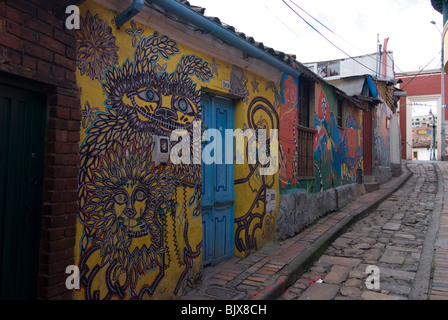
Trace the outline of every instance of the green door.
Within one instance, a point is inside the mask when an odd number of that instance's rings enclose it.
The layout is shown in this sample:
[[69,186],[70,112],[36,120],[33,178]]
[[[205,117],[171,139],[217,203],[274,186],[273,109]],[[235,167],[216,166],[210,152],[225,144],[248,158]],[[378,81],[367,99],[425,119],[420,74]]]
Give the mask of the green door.
[[0,299],[37,299],[37,278],[38,274],[43,176],[45,137],[46,104],[45,95],[24,90],[7,85],[0,84]]

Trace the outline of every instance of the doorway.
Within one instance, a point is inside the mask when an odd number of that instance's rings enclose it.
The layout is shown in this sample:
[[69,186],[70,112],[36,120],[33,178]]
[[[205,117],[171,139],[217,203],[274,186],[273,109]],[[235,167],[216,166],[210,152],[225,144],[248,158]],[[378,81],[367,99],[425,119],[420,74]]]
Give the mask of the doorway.
[[225,163],[225,154],[231,152],[233,160],[233,140],[230,148],[225,136],[225,129],[234,129],[234,125],[235,109],[233,100],[205,93],[201,94],[202,117],[203,127],[207,129],[216,129],[218,134],[222,137],[222,143],[217,139],[210,137],[208,142],[203,142],[202,146],[204,151],[205,146],[209,145],[213,146],[213,152],[212,156],[219,156],[216,162],[209,164],[204,164],[204,157],[202,160],[202,214],[203,236],[203,265],[215,265],[233,256],[234,252],[234,165]]
[[46,95],[29,91],[8,85],[0,84],[0,299],[36,299],[39,257],[43,177],[44,177],[45,125],[46,119]]

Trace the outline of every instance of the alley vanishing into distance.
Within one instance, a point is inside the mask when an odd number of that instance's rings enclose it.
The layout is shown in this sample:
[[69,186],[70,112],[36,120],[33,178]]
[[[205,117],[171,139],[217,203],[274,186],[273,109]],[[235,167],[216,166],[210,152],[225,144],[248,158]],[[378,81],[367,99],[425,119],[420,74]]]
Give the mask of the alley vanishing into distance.
[[[294,284],[287,289],[279,299],[294,300],[317,299],[321,300],[344,299],[384,299],[388,300],[403,299],[448,299],[448,239],[446,209],[448,204],[444,203],[444,189],[448,186],[447,167],[443,162],[415,162],[408,162],[408,168],[414,173],[403,186],[369,214],[354,224],[343,234],[334,241],[317,260]],[[366,280],[374,280],[377,274],[379,287],[375,287]],[[366,272],[376,268],[378,274]]]

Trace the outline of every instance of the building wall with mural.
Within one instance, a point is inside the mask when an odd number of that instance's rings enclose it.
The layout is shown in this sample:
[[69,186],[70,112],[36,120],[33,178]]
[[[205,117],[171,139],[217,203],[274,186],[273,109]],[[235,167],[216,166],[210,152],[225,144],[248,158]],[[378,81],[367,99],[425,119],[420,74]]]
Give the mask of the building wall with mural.
[[[297,82],[289,76],[282,86],[282,101],[280,116],[280,126],[279,141],[280,147],[283,151],[280,166],[281,189],[280,206],[276,224],[275,239],[284,239],[295,235],[320,216],[326,213],[334,211],[344,206],[349,201],[363,192],[361,185],[356,184],[358,170],[363,168],[362,130],[363,126],[363,111],[356,106],[347,98],[340,95],[334,87],[322,81],[314,84],[314,103],[312,111],[314,115],[312,124],[315,131],[313,143],[314,171],[314,179],[302,180],[297,175],[295,170],[298,150],[297,139],[293,129],[297,132],[296,128],[297,108],[297,100],[291,92],[296,92]],[[340,100],[342,111],[341,119],[338,126],[338,99]]]
[[[235,101],[235,128],[246,129],[266,128],[270,138],[270,129],[279,129],[278,111],[281,103],[279,83],[281,72],[267,79],[178,42],[152,28],[131,20],[119,29],[115,29],[113,11],[87,0],[81,6],[81,26],[76,35],[77,45],[77,83],[81,90],[82,122],[80,145],[79,202],[75,259],[80,269],[81,287],[75,294],[76,299],[169,299],[183,294],[199,283],[202,275],[201,164],[155,165],[152,157],[154,144],[153,135],[168,136],[174,129],[182,129],[192,136],[192,123],[201,119],[201,90],[230,97]],[[279,183],[278,173],[264,176],[259,174],[260,164],[246,163],[234,166],[235,207],[234,242],[236,255],[245,256],[273,239],[277,210],[266,212],[265,205],[266,190],[273,189],[278,193]],[[223,82],[230,82],[230,88],[223,88]]]
[[390,143],[389,124],[390,117],[392,112],[386,103],[381,103],[375,107],[374,116],[373,123],[374,121],[374,166],[382,166],[386,167],[390,166]]
[[[353,105],[349,100],[338,97],[334,89],[326,84],[316,85],[316,97],[318,97],[315,112],[314,128],[318,131],[315,136],[314,149],[316,173],[316,178],[314,182],[308,184],[308,188],[316,192],[343,185],[354,183],[356,182],[357,169],[362,167],[363,156],[362,145],[362,110]],[[342,107],[342,126],[338,126],[336,118],[338,114],[338,99],[341,99]]]
[[[356,107],[349,101],[338,97],[333,87],[322,82],[316,83],[315,88],[314,125],[315,132],[313,149],[314,155],[315,178],[311,180],[301,180],[297,175],[297,155],[298,151],[296,126],[297,120],[297,103],[298,81],[289,77],[284,83],[283,95],[280,110],[281,127],[279,140],[280,146],[286,155],[280,167],[280,176],[284,182],[280,185],[282,192],[300,189],[307,192],[314,193],[338,186],[356,182],[357,169],[362,167],[363,156],[362,147],[362,110]],[[341,99],[343,113],[342,118],[342,126],[338,126],[337,120],[338,112],[338,99]]]

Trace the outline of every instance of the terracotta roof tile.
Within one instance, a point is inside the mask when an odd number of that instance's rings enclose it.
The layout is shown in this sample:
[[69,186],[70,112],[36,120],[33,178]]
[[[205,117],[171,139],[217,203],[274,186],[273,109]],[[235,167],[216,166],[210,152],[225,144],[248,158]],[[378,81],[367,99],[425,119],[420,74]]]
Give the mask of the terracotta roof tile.
[[234,33],[249,43],[252,44],[267,53],[275,57],[279,60],[287,64],[300,72],[305,77],[316,82],[324,80],[319,77],[306,67],[296,60],[296,55],[287,54],[281,51],[278,51],[270,47],[266,46],[261,42],[256,41],[253,37],[247,35],[243,32],[238,31],[235,27],[224,23],[217,17],[210,17],[205,14],[206,8],[201,7],[193,5],[191,5],[189,1],[183,0],[175,0],[188,7],[212,21]]

